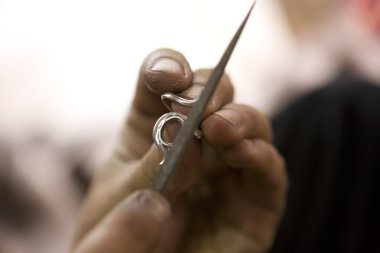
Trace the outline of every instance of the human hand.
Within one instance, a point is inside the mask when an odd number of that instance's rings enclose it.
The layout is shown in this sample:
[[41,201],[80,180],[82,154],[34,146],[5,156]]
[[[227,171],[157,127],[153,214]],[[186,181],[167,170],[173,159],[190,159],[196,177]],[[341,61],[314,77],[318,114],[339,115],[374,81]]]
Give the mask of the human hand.
[[[286,187],[287,183],[283,160],[271,143],[272,135],[269,121],[254,109],[248,106],[233,103],[233,88],[227,76],[223,77],[205,112],[201,126],[203,137],[201,141],[194,138],[190,143],[189,147],[180,165],[180,172],[175,175],[165,196],[169,203],[157,193],[145,190],[150,187],[157,173],[162,155],[156,146],[152,144],[152,129],[155,122],[166,110],[160,99],[160,94],[169,91],[188,98],[198,97],[212,70],[200,70],[193,72],[186,60],[180,53],[167,49],[162,49],[154,52],[148,56],[142,65],[134,101],[115,152],[105,167],[95,178],[86,201],[75,240],[73,253],[110,252],[156,253],[187,252],[197,253],[206,252],[266,252],[270,247],[284,208]],[[172,104],[172,110],[187,114],[190,109]]]

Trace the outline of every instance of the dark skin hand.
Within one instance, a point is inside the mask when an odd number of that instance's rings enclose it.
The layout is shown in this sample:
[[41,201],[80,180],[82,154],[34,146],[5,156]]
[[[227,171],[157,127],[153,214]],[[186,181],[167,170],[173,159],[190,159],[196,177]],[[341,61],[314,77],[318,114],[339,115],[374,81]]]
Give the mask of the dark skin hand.
[[[284,208],[287,181],[283,159],[271,143],[272,135],[269,121],[255,109],[245,105],[233,103],[233,87],[228,77],[224,76],[206,110],[201,126],[203,134],[202,140],[192,140],[180,166],[180,172],[175,175],[165,196],[148,190],[157,172],[162,155],[156,146],[152,144],[152,128],[157,118],[167,111],[160,99],[160,94],[169,91],[188,98],[197,98],[212,70],[192,71],[183,55],[170,49],[161,49],[154,52],[147,57],[142,66],[133,104],[114,153],[108,163],[96,176],[84,205],[72,252],[77,253],[95,253],[99,252],[118,253],[155,253],[190,252],[194,253],[239,252],[266,252],[270,247]],[[186,114],[190,109],[174,105],[172,109]],[[168,136],[174,135],[169,131]],[[168,128],[174,130],[174,126]]]

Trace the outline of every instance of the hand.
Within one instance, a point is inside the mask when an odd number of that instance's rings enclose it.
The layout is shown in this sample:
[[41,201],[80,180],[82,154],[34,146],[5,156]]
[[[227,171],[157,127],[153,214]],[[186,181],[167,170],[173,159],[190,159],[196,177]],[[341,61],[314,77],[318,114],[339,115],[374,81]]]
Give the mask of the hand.
[[[170,49],[160,49],[149,55],[142,65],[134,101],[115,152],[106,166],[95,178],[85,204],[74,244],[74,253],[110,252],[155,253],[188,252],[196,253],[207,252],[266,252],[270,247],[284,208],[286,187],[287,183],[283,160],[271,143],[272,135],[270,125],[266,118],[254,109],[245,105],[233,103],[233,88],[227,76],[223,77],[205,112],[201,126],[203,137],[201,141],[196,139],[192,140],[180,166],[180,172],[175,175],[164,198],[157,193],[145,190],[150,187],[159,167],[162,155],[156,146],[152,144],[152,129],[155,122],[166,110],[161,101],[159,94],[169,91],[188,98],[197,98],[212,70],[192,71],[183,55]],[[187,114],[190,109],[173,105],[173,110]],[[168,129],[176,130],[174,125]]]

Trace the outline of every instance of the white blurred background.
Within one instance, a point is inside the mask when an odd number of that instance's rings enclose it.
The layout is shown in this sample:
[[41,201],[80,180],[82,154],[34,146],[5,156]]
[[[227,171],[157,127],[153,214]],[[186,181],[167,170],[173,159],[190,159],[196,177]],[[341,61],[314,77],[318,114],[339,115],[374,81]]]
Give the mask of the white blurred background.
[[[248,0],[236,1],[199,0],[185,1],[164,0],[160,1],[146,0],[137,1],[115,0],[106,1],[74,0],[61,1],[53,0],[3,0],[0,5],[0,99],[1,131],[7,133],[14,132],[21,134],[39,127],[69,137],[79,131],[95,132],[104,127],[114,127],[119,124],[128,108],[133,93],[139,65],[149,52],[160,47],[168,47],[176,49],[184,53],[193,68],[212,67],[216,64],[252,1]],[[265,80],[269,67],[280,67],[286,58],[283,54],[287,52],[286,28],[273,1],[260,1],[256,8],[228,66],[228,71],[237,85],[237,101],[256,104],[266,110],[268,105],[264,100],[265,89],[261,89],[261,79]]]

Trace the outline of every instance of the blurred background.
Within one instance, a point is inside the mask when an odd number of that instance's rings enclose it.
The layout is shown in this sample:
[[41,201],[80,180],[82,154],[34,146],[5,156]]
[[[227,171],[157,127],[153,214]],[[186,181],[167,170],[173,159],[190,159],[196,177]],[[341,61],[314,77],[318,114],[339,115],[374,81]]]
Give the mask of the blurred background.
[[[30,252],[47,253],[67,252],[81,201],[92,175],[107,157],[131,102],[139,67],[146,55],[156,48],[165,47],[176,49],[184,54],[194,69],[214,66],[246,13],[252,1],[184,0],[143,0],[137,1],[115,0],[34,0],[1,0],[0,5],[0,253],[15,253]],[[377,79],[378,47],[361,27],[343,14],[341,1],[335,0],[259,0],[227,68],[228,72],[236,86],[236,101],[254,106],[271,116],[291,99],[319,86],[335,76],[346,62],[359,62],[365,72]]]

